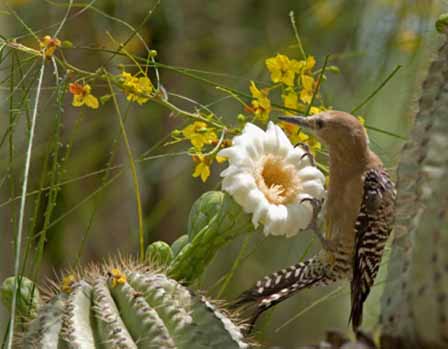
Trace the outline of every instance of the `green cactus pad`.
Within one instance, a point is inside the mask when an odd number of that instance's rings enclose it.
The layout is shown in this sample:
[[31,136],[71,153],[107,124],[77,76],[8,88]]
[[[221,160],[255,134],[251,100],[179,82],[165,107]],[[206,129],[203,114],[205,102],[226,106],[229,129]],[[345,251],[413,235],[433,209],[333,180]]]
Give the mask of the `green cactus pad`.
[[30,321],[24,334],[17,339],[18,347],[29,348],[122,348],[128,349],[139,348],[170,348],[191,349],[220,348],[225,349],[249,347],[239,327],[224,313],[203,296],[195,293],[162,273],[157,273],[146,267],[121,262],[116,264],[111,263],[106,267],[96,267],[82,276],[72,276],[64,278],[62,289],[41,306],[34,319]]

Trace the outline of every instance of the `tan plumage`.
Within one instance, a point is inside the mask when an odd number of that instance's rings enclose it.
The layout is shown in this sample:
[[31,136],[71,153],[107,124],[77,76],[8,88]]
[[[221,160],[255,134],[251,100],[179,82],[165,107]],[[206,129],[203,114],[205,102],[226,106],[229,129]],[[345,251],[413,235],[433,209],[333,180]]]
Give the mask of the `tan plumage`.
[[377,155],[372,152],[368,145],[368,138],[364,128],[355,116],[339,111],[329,111],[308,117],[286,117],[281,119],[312,130],[321,141],[326,144],[329,152],[330,176],[326,206],[325,221],[326,230],[323,250],[316,256],[305,262],[297,264],[270,275],[259,281],[254,288],[244,292],[236,304],[240,305],[249,302],[255,302],[257,306],[253,321],[265,310],[282,301],[301,289],[328,284],[343,278],[351,279],[352,302],[351,319],[354,330],[360,326],[362,319],[362,307],[376,276],[386,241],[390,233],[393,219],[395,192],[394,186]]

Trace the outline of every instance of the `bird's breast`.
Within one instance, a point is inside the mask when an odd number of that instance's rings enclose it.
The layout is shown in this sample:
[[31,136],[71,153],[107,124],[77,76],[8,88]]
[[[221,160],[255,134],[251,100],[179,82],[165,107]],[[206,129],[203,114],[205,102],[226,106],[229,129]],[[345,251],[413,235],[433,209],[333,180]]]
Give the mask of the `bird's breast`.
[[354,244],[355,234],[355,225],[361,204],[363,192],[362,176],[354,176],[339,179],[335,178],[330,182],[328,195],[326,224],[327,226],[327,238],[345,246],[348,250],[352,250]]

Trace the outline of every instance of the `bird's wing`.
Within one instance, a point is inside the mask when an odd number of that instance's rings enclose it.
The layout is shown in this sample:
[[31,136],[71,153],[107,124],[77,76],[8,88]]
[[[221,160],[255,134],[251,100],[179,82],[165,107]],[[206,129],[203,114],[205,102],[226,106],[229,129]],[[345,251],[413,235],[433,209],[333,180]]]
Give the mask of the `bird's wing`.
[[351,283],[351,301],[352,305],[350,319],[355,330],[360,326],[362,319],[362,314],[363,304],[367,297],[373,284],[378,271],[386,242],[390,234],[392,228],[394,211],[395,191],[394,185],[387,173],[384,169],[374,168],[365,172],[364,176],[364,190],[362,202],[360,210],[355,226],[355,247],[353,261],[353,275]]

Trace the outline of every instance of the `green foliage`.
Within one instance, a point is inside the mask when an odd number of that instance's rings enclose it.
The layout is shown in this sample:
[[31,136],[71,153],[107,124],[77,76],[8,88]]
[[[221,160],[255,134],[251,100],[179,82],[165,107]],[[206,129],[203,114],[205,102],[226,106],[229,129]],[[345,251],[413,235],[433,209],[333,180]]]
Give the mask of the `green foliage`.
[[238,326],[231,319],[204,297],[191,291],[172,279],[167,278],[164,274],[155,273],[147,268],[122,264],[119,269],[113,268],[95,267],[83,277],[71,275],[64,279],[62,291],[52,296],[46,304],[41,306],[36,316],[30,323],[27,330],[17,339],[19,347],[28,348],[134,348],[220,348],[225,349],[249,347]]
[[190,283],[199,277],[215,255],[219,249],[232,240],[239,236],[253,231],[253,226],[250,219],[250,216],[243,212],[242,208],[226,193],[219,191],[211,191],[205,193],[194,203],[190,212],[188,223],[188,241],[178,253],[168,268],[169,275],[175,279]]

